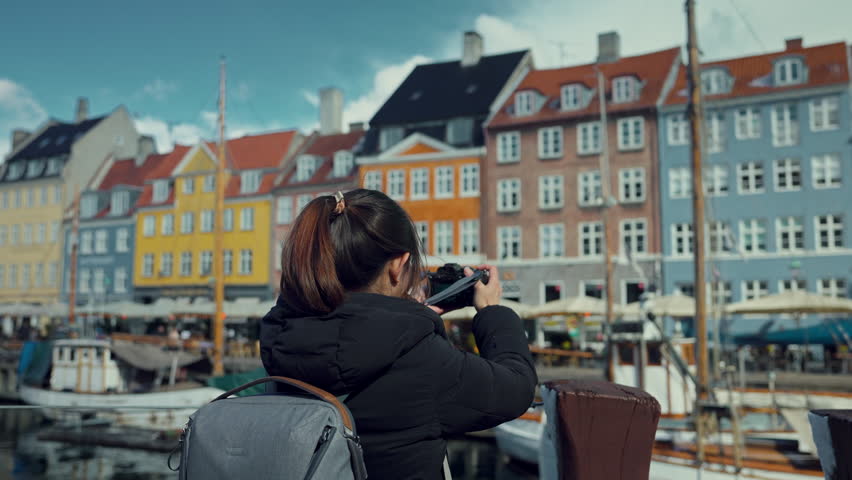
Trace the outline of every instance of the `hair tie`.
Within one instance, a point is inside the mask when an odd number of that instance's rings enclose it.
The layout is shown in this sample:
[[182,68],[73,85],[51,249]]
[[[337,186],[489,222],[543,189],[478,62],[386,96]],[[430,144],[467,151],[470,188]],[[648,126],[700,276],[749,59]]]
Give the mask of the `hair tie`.
[[338,191],[333,195],[337,203],[335,208],[334,213],[338,214],[342,214],[346,206],[343,193]]

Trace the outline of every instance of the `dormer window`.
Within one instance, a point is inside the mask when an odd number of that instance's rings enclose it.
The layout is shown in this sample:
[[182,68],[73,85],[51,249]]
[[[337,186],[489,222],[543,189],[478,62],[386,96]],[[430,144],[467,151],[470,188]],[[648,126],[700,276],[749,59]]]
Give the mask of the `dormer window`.
[[515,116],[521,116],[530,115],[533,113],[535,100],[534,93],[533,91],[522,91],[515,94]]
[[711,95],[725,93],[729,91],[730,87],[730,81],[729,77],[725,71],[717,68],[705,71],[701,73],[701,77],[702,93],[705,95]]
[[27,167],[27,178],[33,178],[39,176],[43,170],[46,162],[42,159],[38,159],[36,160],[29,160]]
[[448,143],[452,145],[466,145],[472,143],[473,131],[473,118],[457,118],[449,121],[446,128],[446,138]]
[[162,203],[166,201],[168,197],[169,193],[169,185],[168,180],[163,179],[161,180],[156,180],[153,185],[153,194],[152,203]]
[[584,87],[580,84],[572,84],[568,85],[562,86],[561,93],[561,106],[562,110],[576,110],[581,108],[583,104],[583,99]]
[[24,165],[22,162],[18,162],[9,165],[8,170],[7,178],[10,180],[14,180],[18,179],[23,175],[24,171]]
[[777,86],[782,86],[798,84],[803,82],[804,78],[804,70],[801,59],[797,58],[785,58],[776,62],[774,68],[774,84]]
[[127,191],[116,191],[112,193],[110,205],[110,215],[122,215],[126,214],[129,209],[129,201],[130,193]]
[[94,216],[97,212],[97,203],[98,197],[94,194],[90,194],[82,197],[81,201],[80,212],[80,216],[83,218],[90,218]]
[[634,101],[638,99],[638,87],[636,78],[631,76],[623,76],[612,79],[612,91],[613,89],[612,99],[613,103],[625,103]]
[[404,131],[402,127],[384,127],[380,129],[379,148],[381,151],[385,151],[399,142],[403,139]]
[[334,156],[334,160],[333,173],[334,177],[346,177],[351,171],[354,164],[354,157],[350,151],[337,151]]
[[317,164],[315,157],[308,155],[300,156],[297,161],[296,182],[306,182],[312,177],[316,170]]
[[260,186],[261,172],[256,170],[247,171],[241,172],[240,176],[241,180],[240,194],[248,194],[257,192]]
[[54,175],[60,172],[62,166],[62,162],[60,157],[52,157],[47,160],[47,166],[46,175]]

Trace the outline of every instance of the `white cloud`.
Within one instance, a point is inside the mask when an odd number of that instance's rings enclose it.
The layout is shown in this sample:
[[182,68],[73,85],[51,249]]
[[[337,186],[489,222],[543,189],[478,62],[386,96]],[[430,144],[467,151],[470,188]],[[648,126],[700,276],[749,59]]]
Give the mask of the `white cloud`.
[[157,101],[164,101],[172,94],[176,92],[178,88],[174,82],[167,82],[158,77],[151,82],[143,86],[142,93],[152,98]]
[[11,149],[11,134],[14,129],[22,129],[33,130],[47,119],[47,112],[33,96],[29,90],[7,78],[0,78],[0,158],[4,157]]
[[372,87],[368,92],[349,102],[345,105],[343,114],[344,122],[368,122],[378,109],[396,89],[413,69],[416,65],[432,62],[430,58],[420,55],[416,55],[400,63],[386,66],[380,69],[375,73]]
[[[190,122],[170,123],[157,117],[147,116],[135,119],[136,128],[142,134],[154,136],[157,146],[158,152],[162,153],[170,151],[175,144],[192,145],[202,140],[215,141],[218,137],[218,113],[211,111],[203,111],[199,114],[197,123]],[[283,129],[282,125],[276,122],[265,124],[234,122],[226,125],[226,135],[229,139],[251,134],[256,134]]]
[[319,104],[319,97],[317,93],[305,89],[301,89],[300,93],[303,99],[316,108]]

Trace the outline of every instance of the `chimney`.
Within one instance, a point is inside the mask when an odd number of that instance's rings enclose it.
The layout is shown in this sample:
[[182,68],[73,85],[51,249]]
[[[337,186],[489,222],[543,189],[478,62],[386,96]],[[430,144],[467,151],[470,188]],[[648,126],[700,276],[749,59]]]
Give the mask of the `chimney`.
[[12,132],[12,150],[15,150],[27,140],[32,133],[28,131],[23,129],[14,129]]
[[142,165],[147,157],[152,154],[156,152],[156,147],[154,138],[150,136],[143,135],[139,137],[138,142],[137,152],[135,160],[135,164],[137,167]]
[[365,122],[352,122],[354,123],[349,123],[349,132],[360,132],[365,130]]
[[612,31],[598,34],[598,52],[597,63],[606,63],[618,61],[620,57],[620,38],[618,32]]
[[803,37],[795,37],[793,38],[786,39],[786,51],[799,50],[803,48]]
[[481,35],[474,31],[468,31],[464,33],[463,42],[463,54],[461,62],[462,67],[474,66],[478,64],[483,53],[483,39]]
[[342,119],[343,101],[343,95],[341,89],[334,87],[328,87],[319,90],[320,123],[320,133],[324,135],[341,133],[343,123]]
[[77,101],[77,105],[75,117],[75,122],[78,123],[83,121],[88,118],[88,99],[85,97],[79,97]]

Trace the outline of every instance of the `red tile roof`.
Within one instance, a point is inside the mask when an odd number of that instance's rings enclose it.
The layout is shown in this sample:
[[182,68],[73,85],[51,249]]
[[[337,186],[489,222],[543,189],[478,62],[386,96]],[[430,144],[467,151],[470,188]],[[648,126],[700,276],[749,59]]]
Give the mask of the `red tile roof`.
[[[290,150],[293,142],[298,133],[297,129],[256,135],[250,135],[226,141],[226,154],[228,158],[228,164],[231,169],[237,170],[277,168]],[[219,153],[216,142],[208,142],[207,147],[215,154]]]
[[[596,69],[598,64],[593,63],[579,66],[542,70],[536,70],[529,72],[516,89],[515,93],[526,90],[534,90],[546,97],[540,110],[536,114],[520,117],[513,116],[507,111],[509,107],[514,105],[514,95],[510,96],[489,124],[489,128],[570,118],[576,118],[599,114],[599,104],[596,94],[591,100],[584,110],[562,111],[560,107],[561,87],[568,84],[581,83],[591,90],[597,87]],[[608,112],[614,113],[654,107],[660,98],[666,78],[679,59],[680,53],[679,47],[646,54],[622,58],[614,62],[599,65],[607,83],[605,87],[608,97],[612,86],[612,79],[622,76],[636,76],[642,83],[639,99],[632,102],[608,104]]]
[[[793,45],[787,50],[766,54],[702,63],[701,68],[705,70],[711,67],[725,67],[734,80],[731,92],[713,95],[705,95],[706,99],[713,100],[788,91],[792,90],[849,83],[850,77],[847,62],[847,54],[846,45],[842,42],[825,45],[803,48],[799,45]],[[802,57],[807,68],[807,83],[783,86],[771,86],[771,77],[775,60],[789,55]],[[685,67],[681,66],[674,88],[670,92],[665,102],[666,106],[686,103],[687,99],[686,91],[687,87]]]
[[183,145],[175,145],[174,149],[163,157],[157,164],[152,166],[145,176],[145,180],[150,180],[170,177],[173,170],[181,160],[185,154],[189,151],[191,147]]
[[333,170],[333,157],[336,152],[343,150],[352,151],[358,144],[366,133],[365,131],[354,131],[348,133],[328,135],[319,135],[316,131],[295,154],[294,158],[300,155],[311,155],[321,158],[321,162],[313,176],[307,182],[296,182],[292,180],[296,172],[295,164],[290,165],[289,169],[285,171],[276,187],[315,185],[320,185],[344,182],[354,177],[354,173],[346,177],[330,177]]

